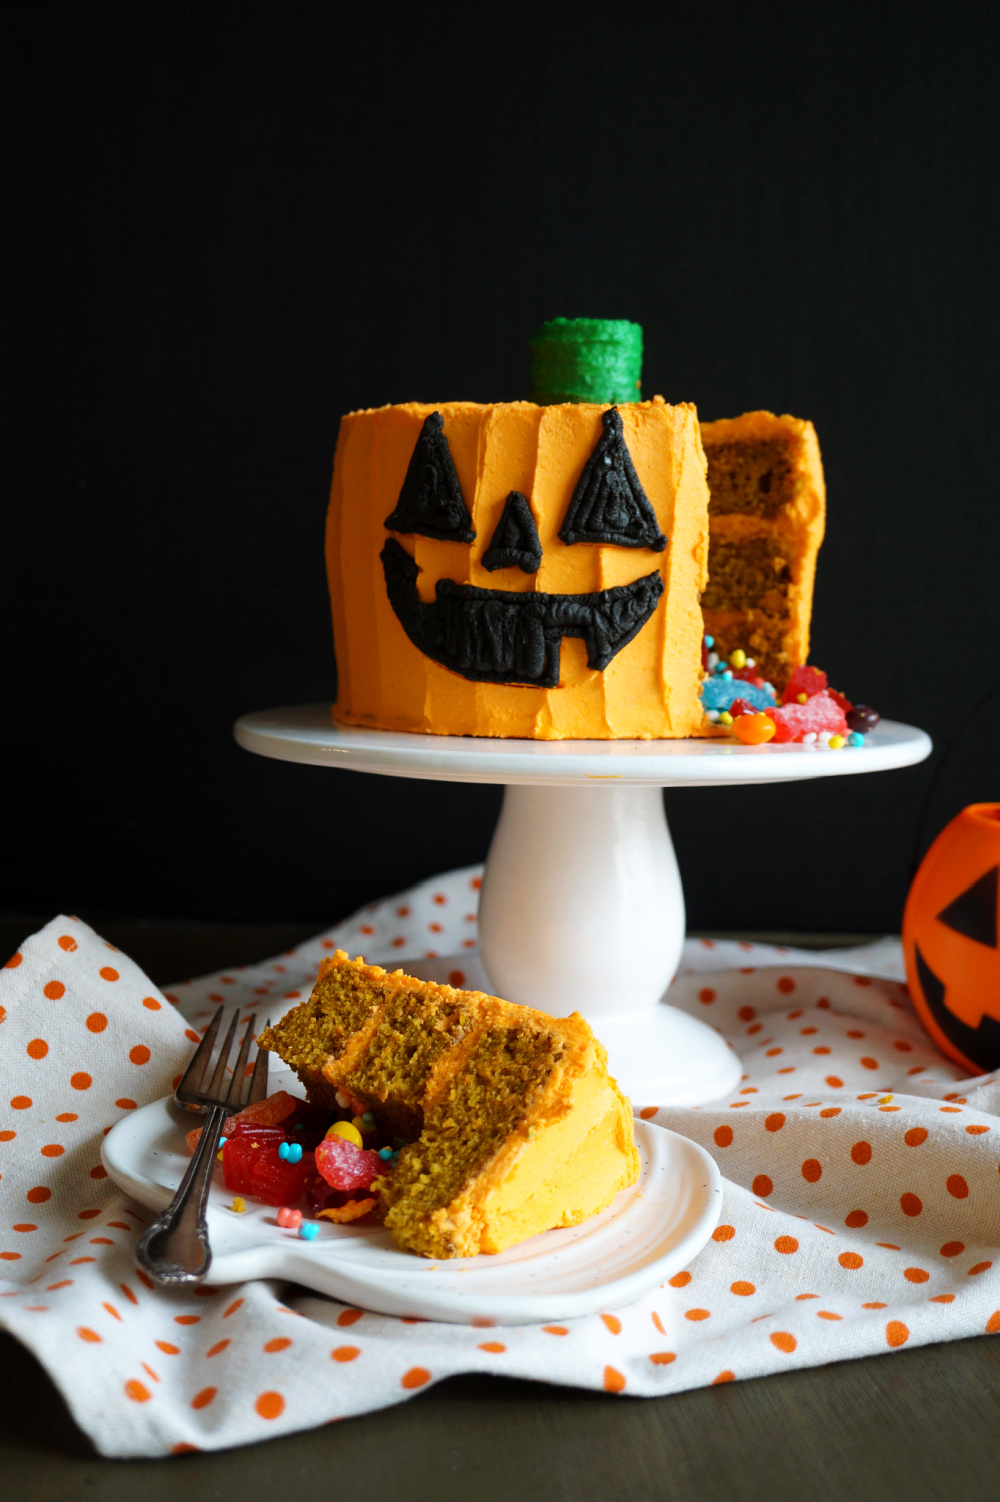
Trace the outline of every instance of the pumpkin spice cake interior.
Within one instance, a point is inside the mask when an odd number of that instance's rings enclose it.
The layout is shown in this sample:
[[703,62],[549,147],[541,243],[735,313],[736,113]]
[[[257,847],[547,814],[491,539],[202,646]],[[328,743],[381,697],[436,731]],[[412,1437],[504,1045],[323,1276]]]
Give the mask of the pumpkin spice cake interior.
[[581,1016],[559,1019],[478,993],[426,982],[354,961],[340,951],[322,964],[313,994],[258,1039],[295,1069],[311,1100],[333,1107],[338,1089],[365,1103],[382,1130],[405,1140],[395,1167],[375,1183],[380,1193],[379,1213],[400,1246],[426,1256],[445,1258],[500,1251],[547,1229],[579,1223],[606,1207],[619,1190],[634,1182],[640,1170],[629,1105],[608,1075],[605,1051]]

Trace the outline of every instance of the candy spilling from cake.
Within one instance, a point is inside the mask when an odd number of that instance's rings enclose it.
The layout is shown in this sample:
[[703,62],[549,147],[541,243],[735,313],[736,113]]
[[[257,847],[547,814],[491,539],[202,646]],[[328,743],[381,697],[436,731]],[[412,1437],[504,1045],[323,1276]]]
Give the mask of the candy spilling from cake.
[[701,424],[693,404],[641,399],[642,330],[627,320],[554,319],[533,338],[531,401],[410,403],[352,412],[341,420],[327,522],[326,553],[338,671],[335,720],[359,726],[424,733],[546,739],[643,739],[732,734],[747,744],[796,741],[836,748],[869,729],[849,720],[855,709],[812,670],[805,676],[816,562],[825,524],[825,488],[818,441],[811,422],[763,411]]
[[[628,1102],[608,1074],[606,1052],[581,1016],[559,1019],[485,995],[423,981],[356,961],[339,951],[323,962],[312,995],[257,1039],[295,1069],[308,1094],[308,1102],[281,1091],[229,1120],[221,1157],[225,1183],[235,1194],[232,1210],[241,1214],[247,1194],[278,1208],[277,1225],[313,1240],[323,1219],[342,1224],[376,1216],[403,1249],[438,1259],[497,1252],[547,1230],[577,1224],[603,1209],[638,1176],[639,1160]],[[192,1151],[200,1133],[192,1131],[187,1140]]]

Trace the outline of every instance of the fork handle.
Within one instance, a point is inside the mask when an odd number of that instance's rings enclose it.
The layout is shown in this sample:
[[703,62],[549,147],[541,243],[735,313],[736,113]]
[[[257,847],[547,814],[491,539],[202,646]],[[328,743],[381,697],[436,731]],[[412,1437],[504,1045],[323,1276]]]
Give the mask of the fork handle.
[[227,1109],[216,1106],[211,1110],[183,1179],[170,1205],[144,1233],[136,1246],[136,1260],[159,1285],[164,1286],[194,1285],[203,1281],[211,1264],[205,1209],[220,1137],[228,1114]]

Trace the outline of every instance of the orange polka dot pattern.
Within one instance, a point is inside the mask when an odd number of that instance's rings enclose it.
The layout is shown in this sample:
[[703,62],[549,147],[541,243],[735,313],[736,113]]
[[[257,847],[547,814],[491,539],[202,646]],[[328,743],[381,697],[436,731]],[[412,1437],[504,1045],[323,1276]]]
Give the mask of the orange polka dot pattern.
[[696,1139],[715,1157],[726,1180],[721,1220],[699,1256],[638,1303],[579,1319],[493,1330],[387,1318],[300,1292],[287,1308],[264,1282],[162,1298],[134,1268],[131,1248],[147,1217],[99,1174],[102,1133],[168,1089],[218,1006],[266,1007],[273,1017],[308,994],[318,961],[338,946],[376,962],[422,960],[424,973],[444,983],[489,988],[477,952],[478,869],[450,874],[378,904],[274,961],[178,985],[164,996],[129,961],[76,920],[61,918],[25,943],[0,977],[0,1078],[9,1083],[0,1104],[0,1321],[37,1352],[103,1453],[138,1456],[241,1445],[414,1397],[443,1378],[467,1370],[499,1372],[628,1396],[667,1393],[972,1334],[1000,1333],[1000,1257],[994,1264],[992,1213],[1000,1166],[1000,1087],[966,1081],[928,1045],[899,983],[825,968],[812,956],[735,943],[688,942],[670,1000],[718,1028],[742,1058],[743,1077],[729,1099],[696,1109],[666,1110],[636,1099],[637,1114]]

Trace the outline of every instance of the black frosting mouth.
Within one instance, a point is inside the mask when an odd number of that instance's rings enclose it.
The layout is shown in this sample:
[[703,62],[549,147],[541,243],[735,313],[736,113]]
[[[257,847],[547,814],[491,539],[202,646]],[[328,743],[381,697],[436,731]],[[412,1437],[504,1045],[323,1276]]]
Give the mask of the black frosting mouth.
[[425,655],[469,680],[553,688],[559,684],[561,638],[568,635],[585,641],[589,668],[602,671],[652,617],[665,587],[658,569],[632,583],[592,593],[564,594],[494,590],[439,579],[434,601],[421,602],[416,586],[419,567],[395,539],[389,538],[380,554],[390,605],[410,641]]

